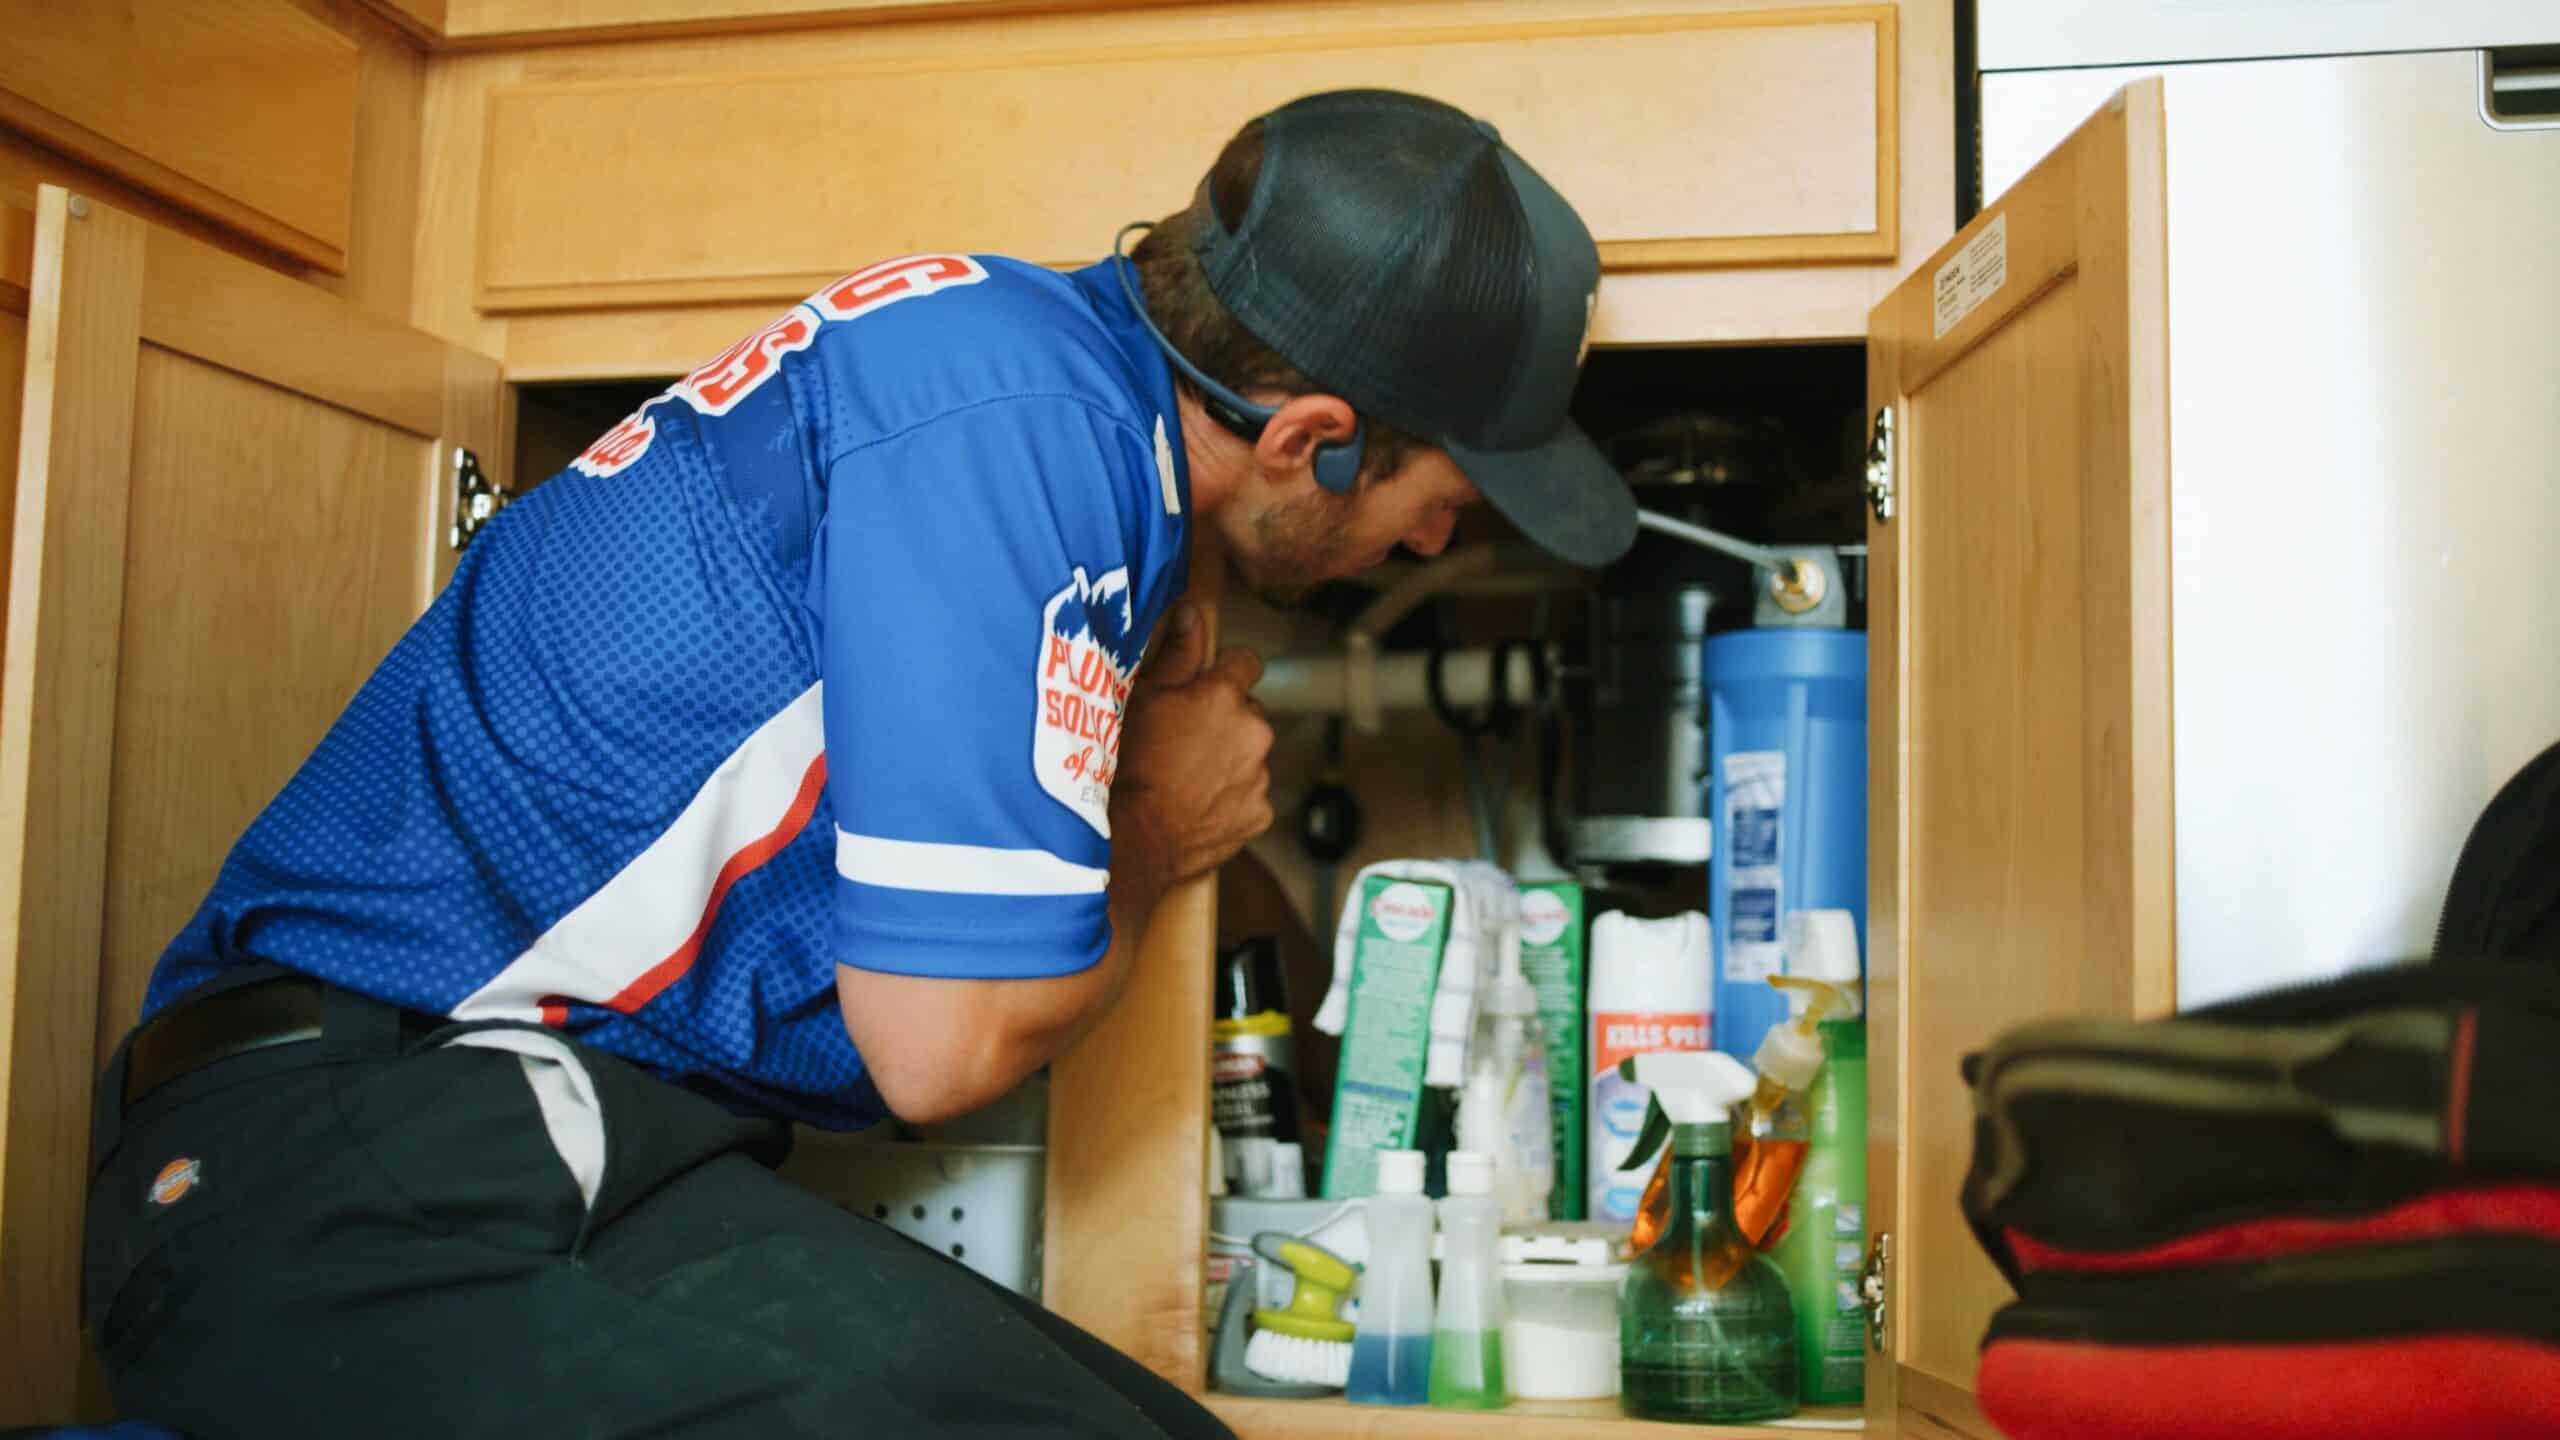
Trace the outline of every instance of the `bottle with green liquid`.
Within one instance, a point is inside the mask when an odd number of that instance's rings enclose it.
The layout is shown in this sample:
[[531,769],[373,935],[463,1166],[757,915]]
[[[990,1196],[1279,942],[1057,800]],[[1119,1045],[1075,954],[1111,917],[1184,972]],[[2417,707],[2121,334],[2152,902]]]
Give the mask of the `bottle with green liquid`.
[[[1710,1083],[1727,1078],[1703,1073],[1691,1087],[1667,1065],[1629,1077],[1652,1085],[1655,1104],[1631,1167],[1650,1160],[1651,1139],[1667,1128],[1672,1153],[1667,1224],[1657,1241],[1632,1261],[1620,1299],[1621,1409],[1631,1417],[1734,1424],[1785,1417],[1799,1406],[1798,1359],[1793,1308],[1782,1271],[1745,1239],[1731,1216],[1732,1130],[1726,1106],[1750,1092],[1750,1075],[1728,1057],[1711,1052],[1678,1057],[1704,1067],[1719,1060],[1733,1073],[1727,1088]],[[1641,1071],[1647,1056],[1625,1063]]]
[[1502,1358],[1503,1297],[1497,1263],[1498,1205],[1492,1194],[1494,1159],[1485,1152],[1459,1150],[1447,1155],[1447,1198],[1439,1203],[1443,1249],[1437,1314],[1432,1342],[1428,1395],[1432,1406],[1461,1409],[1496,1409],[1509,1403]]

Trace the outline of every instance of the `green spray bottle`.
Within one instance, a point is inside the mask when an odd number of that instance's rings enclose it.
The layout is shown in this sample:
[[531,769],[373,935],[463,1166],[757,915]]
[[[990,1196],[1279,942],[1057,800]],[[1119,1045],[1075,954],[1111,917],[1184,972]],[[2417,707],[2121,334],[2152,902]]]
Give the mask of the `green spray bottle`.
[[1784,1230],[1767,1246],[1786,1279],[1795,1313],[1798,1364],[1805,1404],[1859,1404],[1863,1399],[1866,1315],[1860,1290],[1865,1247],[1866,1037],[1858,997],[1859,964],[1854,921],[1847,911],[1803,911],[1790,916],[1786,936],[1788,975],[1835,995],[1839,1002],[1816,1026],[1826,1061],[1812,1081],[1807,1101],[1809,1143],[1795,1185]]
[[1655,1243],[1632,1259],[1620,1298],[1621,1408],[1628,1416],[1732,1424],[1793,1414],[1798,1402],[1794,1317],[1784,1277],[1742,1234],[1731,1215],[1733,1108],[1754,1090],[1754,1076],[1731,1057],[1715,1052],[1661,1052],[1622,1060],[1621,1077],[1651,1088],[1647,1119],[1626,1169],[1641,1169],[1667,1140],[1671,1152],[1666,1223]]

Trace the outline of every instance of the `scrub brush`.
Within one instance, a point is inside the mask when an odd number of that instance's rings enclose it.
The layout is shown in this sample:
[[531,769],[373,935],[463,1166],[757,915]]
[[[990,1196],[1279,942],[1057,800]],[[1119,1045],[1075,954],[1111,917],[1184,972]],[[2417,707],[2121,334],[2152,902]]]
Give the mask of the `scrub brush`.
[[1357,1276],[1357,1269],[1322,1247],[1277,1231],[1257,1234],[1252,1247],[1260,1258],[1291,1272],[1296,1279],[1291,1300],[1285,1309],[1256,1309],[1252,1315],[1254,1330],[1244,1356],[1245,1369],[1268,1380],[1340,1388],[1348,1381],[1354,1325],[1339,1318],[1340,1303]]

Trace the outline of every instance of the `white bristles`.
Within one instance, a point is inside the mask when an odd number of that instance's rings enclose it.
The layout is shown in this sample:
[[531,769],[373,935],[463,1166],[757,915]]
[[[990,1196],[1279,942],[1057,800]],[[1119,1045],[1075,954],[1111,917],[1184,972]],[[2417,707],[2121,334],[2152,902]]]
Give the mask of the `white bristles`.
[[1347,1383],[1353,1346],[1349,1342],[1316,1340],[1290,1336],[1266,1329],[1256,1329],[1249,1340],[1244,1361],[1249,1372],[1266,1379],[1341,1387]]

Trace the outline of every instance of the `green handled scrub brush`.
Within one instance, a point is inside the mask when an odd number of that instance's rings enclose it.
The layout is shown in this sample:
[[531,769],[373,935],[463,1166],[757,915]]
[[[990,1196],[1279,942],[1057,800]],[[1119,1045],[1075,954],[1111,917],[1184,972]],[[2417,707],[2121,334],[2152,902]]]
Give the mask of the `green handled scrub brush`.
[[1247,1371],[1269,1380],[1314,1384],[1338,1388],[1346,1384],[1352,1352],[1353,1325],[1339,1317],[1340,1304],[1356,1278],[1357,1269],[1324,1248],[1279,1232],[1263,1232],[1255,1237],[1252,1248],[1259,1257],[1294,1274],[1294,1291],[1287,1307],[1256,1309],[1252,1316],[1254,1329],[1243,1360]]

